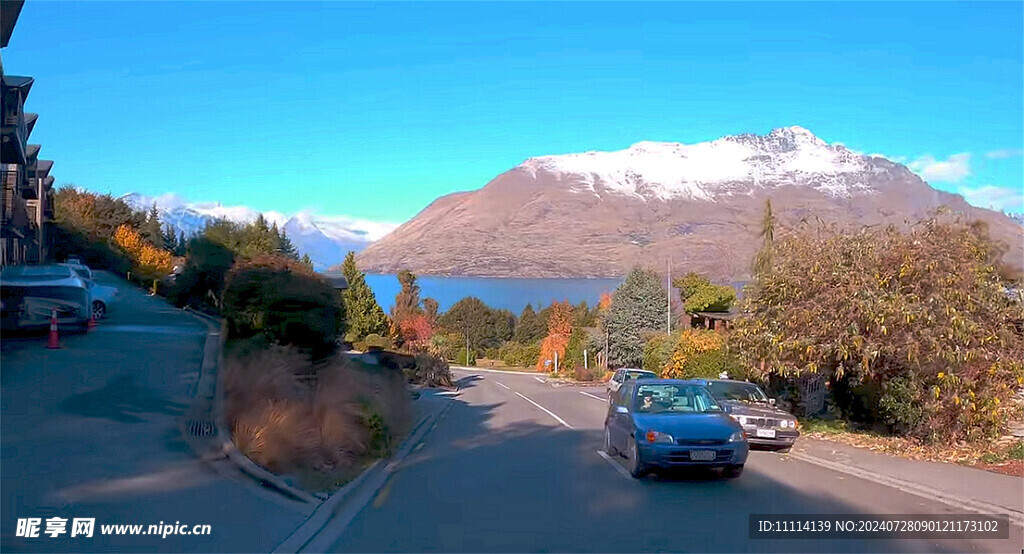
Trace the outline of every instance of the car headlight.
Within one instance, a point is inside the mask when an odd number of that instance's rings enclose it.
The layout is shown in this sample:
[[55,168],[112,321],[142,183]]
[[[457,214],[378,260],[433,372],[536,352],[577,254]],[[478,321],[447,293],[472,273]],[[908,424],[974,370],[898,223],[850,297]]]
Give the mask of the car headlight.
[[649,430],[645,435],[645,437],[648,443],[675,443],[674,439],[671,435],[653,430]]
[[728,442],[741,442],[746,440],[746,433],[742,431],[736,431],[729,437]]
[[782,420],[781,423],[781,427],[784,428],[796,428],[797,422],[794,420]]

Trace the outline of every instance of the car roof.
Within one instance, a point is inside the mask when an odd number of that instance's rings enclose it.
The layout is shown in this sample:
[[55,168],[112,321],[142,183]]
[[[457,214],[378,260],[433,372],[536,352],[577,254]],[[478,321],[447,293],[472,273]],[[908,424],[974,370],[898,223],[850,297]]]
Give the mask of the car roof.
[[23,265],[9,266],[3,269],[0,273],[0,279],[9,280],[57,280],[62,278],[73,277],[76,275],[71,267],[55,264],[48,264],[46,265]]
[[637,386],[648,384],[665,384],[688,385],[701,385],[703,384],[691,379],[654,378],[642,378],[634,380]]
[[5,287],[71,287],[88,289],[84,281],[76,275],[71,276],[41,279],[37,278],[9,278],[5,276],[0,277],[0,286]]

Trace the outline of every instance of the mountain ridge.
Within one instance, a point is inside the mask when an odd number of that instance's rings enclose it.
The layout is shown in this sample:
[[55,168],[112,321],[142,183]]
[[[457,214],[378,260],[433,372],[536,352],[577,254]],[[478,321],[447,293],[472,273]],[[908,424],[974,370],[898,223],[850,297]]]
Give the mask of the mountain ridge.
[[[339,264],[349,251],[359,252],[371,242],[381,238],[398,225],[338,216],[320,216],[304,210],[292,215],[271,211],[262,213],[269,223],[274,224],[285,231],[299,252],[310,256],[316,269],[321,270]],[[262,212],[243,206],[225,206],[219,203],[201,202],[189,203],[174,197],[151,197],[135,193],[129,193],[119,197],[135,209],[148,211],[155,203],[162,223],[167,227],[171,227],[175,233],[184,232],[186,236],[193,236],[201,232],[209,224],[222,218],[242,225],[254,221]]]
[[532,157],[492,179],[481,189],[441,196],[404,224],[357,255],[362,269],[386,274],[405,269],[424,274],[499,277],[620,277],[636,264],[663,267],[670,258],[676,269],[700,271],[718,279],[741,280],[748,276],[749,261],[759,243],[756,237],[765,200],[771,199],[781,228],[815,217],[847,227],[888,223],[901,225],[924,218],[942,204],[989,223],[993,237],[1011,246],[1006,260],[1016,267],[1024,266],[1024,230],[1003,214],[969,205],[961,196],[934,189],[908,168],[884,157],[859,154],[838,143],[829,144],[801,126],[778,128],[765,135],[741,134],[696,144],[640,142],[622,150]]

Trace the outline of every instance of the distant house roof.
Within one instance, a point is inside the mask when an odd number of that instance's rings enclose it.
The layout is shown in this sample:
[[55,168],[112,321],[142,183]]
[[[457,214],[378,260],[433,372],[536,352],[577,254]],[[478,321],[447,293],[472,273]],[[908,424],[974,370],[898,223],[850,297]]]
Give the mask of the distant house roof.
[[742,315],[738,310],[734,308],[727,312],[697,312],[692,315],[708,319],[730,321]]

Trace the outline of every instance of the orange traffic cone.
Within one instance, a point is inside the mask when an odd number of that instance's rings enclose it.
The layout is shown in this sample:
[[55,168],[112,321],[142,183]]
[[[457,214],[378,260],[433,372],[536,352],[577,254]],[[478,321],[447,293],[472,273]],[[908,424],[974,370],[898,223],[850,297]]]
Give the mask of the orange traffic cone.
[[86,332],[91,331],[95,328],[97,324],[96,322],[95,315],[91,315],[87,323],[87,325]]
[[49,349],[60,349],[57,317],[55,309],[51,313],[50,329],[47,347]]

